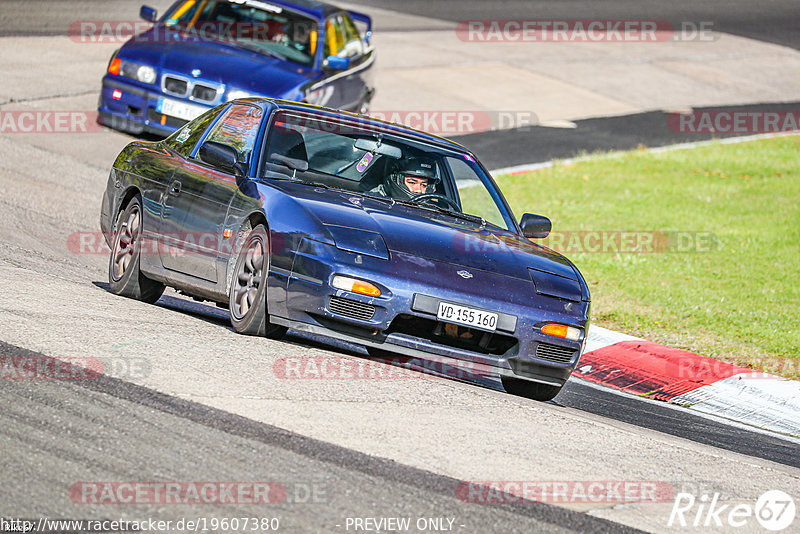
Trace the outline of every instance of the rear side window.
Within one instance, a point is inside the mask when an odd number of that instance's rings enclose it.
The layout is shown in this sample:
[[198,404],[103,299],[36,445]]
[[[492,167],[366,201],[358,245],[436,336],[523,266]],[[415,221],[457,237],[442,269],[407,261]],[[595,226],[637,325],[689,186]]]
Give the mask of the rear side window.
[[250,158],[261,121],[264,112],[258,107],[247,104],[233,104],[213,128],[206,141],[213,141],[225,144],[234,148],[238,154],[238,162],[250,164]]

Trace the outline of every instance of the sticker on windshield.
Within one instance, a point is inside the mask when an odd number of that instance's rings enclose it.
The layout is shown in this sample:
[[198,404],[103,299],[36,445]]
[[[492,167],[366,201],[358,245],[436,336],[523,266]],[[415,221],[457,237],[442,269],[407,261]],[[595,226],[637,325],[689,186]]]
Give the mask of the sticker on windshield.
[[371,153],[366,153],[362,159],[359,162],[356,168],[359,173],[362,173],[366,171],[375,156]]
[[475,161],[473,157],[468,154],[464,154],[464,158],[468,161],[475,163]]
[[189,128],[185,128],[177,135],[176,139],[179,143],[183,143],[184,142],[188,139],[191,133]]

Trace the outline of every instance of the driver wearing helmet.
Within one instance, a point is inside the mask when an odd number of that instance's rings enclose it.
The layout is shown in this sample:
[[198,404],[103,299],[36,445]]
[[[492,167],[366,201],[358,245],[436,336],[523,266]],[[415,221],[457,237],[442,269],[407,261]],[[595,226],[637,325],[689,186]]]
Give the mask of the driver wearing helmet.
[[435,163],[429,158],[409,158],[398,163],[393,171],[387,177],[382,184],[374,188],[371,192],[399,200],[410,200],[419,195],[433,193],[440,179],[436,175]]

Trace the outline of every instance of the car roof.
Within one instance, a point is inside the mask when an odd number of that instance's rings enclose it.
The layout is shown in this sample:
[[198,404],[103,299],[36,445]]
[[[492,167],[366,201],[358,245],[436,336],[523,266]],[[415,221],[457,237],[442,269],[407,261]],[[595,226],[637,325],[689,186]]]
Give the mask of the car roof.
[[269,107],[274,109],[300,111],[309,112],[330,118],[341,118],[355,121],[368,126],[373,126],[378,130],[393,133],[410,135],[430,143],[461,152],[467,153],[474,156],[467,148],[451,140],[408,127],[397,123],[393,123],[346,111],[323,107],[310,104],[270,98],[255,97],[244,99],[251,102],[260,104],[265,108]]

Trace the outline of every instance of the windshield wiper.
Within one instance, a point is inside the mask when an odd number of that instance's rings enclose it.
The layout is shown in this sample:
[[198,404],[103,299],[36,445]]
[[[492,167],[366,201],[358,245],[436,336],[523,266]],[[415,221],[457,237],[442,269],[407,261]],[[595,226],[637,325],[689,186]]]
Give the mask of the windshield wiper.
[[486,221],[481,217],[465,213],[447,209],[433,204],[422,204],[406,201],[397,200],[397,202],[401,204],[410,206],[431,211],[434,211],[452,216],[453,217],[468,221],[479,225],[480,229],[486,227]]
[[394,198],[381,196],[379,195],[374,195],[364,192],[349,191],[349,192],[368,198],[375,200],[384,202],[390,204],[392,207],[396,202]]

